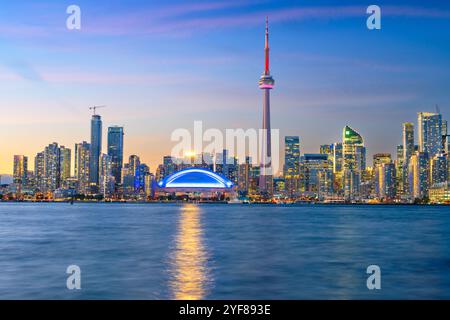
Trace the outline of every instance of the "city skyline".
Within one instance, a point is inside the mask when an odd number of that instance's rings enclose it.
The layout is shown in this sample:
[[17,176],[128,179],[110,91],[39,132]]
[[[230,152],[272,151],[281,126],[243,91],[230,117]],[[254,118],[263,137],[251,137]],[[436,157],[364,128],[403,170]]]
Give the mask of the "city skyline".
[[[191,128],[195,120],[202,119],[207,127],[225,127],[260,128],[261,96],[254,80],[263,61],[261,40],[264,17],[270,15],[274,47],[272,58],[278,81],[277,89],[272,98],[272,128],[281,128],[281,135],[299,135],[301,153],[317,153],[320,145],[340,141],[340,133],[345,124],[354,128],[364,137],[369,159],[376,153],[387,152],[395,154],[395,147],[401,143],[401,122],[416,122],[416,112],[432,111],[438,103],[445,119],[448,115],[450,99],[448,90],[449,44],[443,42],[450,30],[443,27],[450,17],[450,8],[437,2],[427,9],[420,8],[420,1],[412,6],[380,2],[383,13],[383,28],[379,31],[369,31],[365,26],[365,7],[351,6],[344,1],[319,1],[314,4],[295,5],[290,1],[271,3],[266,1],[222,2],[163,5],[156,2],[152,10],[141,1],[127,7],[114,2],[107,14],[101,11],[102,5],[79,1],[84,17],[82,30],[75,32],[65,30],[65,9],[63,5],[50,3],[46,5],[5,4],[0,16],[0,37],[5,40],[2,44],[0,81],[4,89],[1,110],[0,174],[12,174],[12,156],[22,154],[32,157],[49,143],[56,142],[72,149],[75,143],[89,139],[89,125],[85,120],[90,114],[88,107],[94,104],[108,104],[108,109],[101,113],[105,126],[122,125],[125,132],[124,157],[135,153],[154,170],[164,155],[170,154],[170,132],[179,127]],[[131,16],[136,23],[121,27]],[[346,45],[334,46],[347,37]],[[418,27],[423,20],[429,22],[426,27]],[[177,50],[181,45],[184,49],[183,55]],[[142,8],[147,14],[137,15]],[[121,68],[114,67],[121,60]],[[38,18],[48,15],[45,21]],[[131,56],[137,59],[122,60]],[[103,142],[107,133],[103,130]]]

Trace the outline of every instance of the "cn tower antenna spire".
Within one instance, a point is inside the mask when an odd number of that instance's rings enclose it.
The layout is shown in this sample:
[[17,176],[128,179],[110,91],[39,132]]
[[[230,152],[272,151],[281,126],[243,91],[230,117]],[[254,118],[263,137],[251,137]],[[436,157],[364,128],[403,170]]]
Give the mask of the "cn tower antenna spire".
[[263,115],[262,130],[260,167],[259,188],[260,194],[264,197],[271,197],[273,193],[272,150],[271,145],[271,133],[270,110],[270,91],[273,89],[275,81],[270,74],[269,53],[269,32],[268,17],[266,17],[265,40],[265,67],[264,72],[259,81],[259,87],[263,92]]
[[271,74],[270,73],[270,58],[269,51],[270,53],[269,44],[269,26],[268,17],[266,17],[266,23],[265,42],[265,70],[264,74],[267,75]]

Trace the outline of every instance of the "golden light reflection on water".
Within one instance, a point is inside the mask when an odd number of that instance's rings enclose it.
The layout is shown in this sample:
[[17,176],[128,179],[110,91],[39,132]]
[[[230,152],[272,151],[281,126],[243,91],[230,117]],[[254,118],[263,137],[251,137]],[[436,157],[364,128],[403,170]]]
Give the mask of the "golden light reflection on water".
[[179,219],[178,232],[175,241],[175,246],[171,261],[172,271],[171,289],[173,298],[177,300],[198,300],[204,298],[210,281],[209,270],[207,265],[208,255],[203,243],[203,233],[201,221],[201,210],[198,206],[191,204],[187,204],[181,208],[181,214]]

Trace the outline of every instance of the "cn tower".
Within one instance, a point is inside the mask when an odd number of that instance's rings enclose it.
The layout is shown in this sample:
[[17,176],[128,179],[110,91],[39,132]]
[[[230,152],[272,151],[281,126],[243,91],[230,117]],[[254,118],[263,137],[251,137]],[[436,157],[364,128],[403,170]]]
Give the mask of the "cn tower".
[[268,18],[266,18],[265,45],[265,67],[264,72],[259,81],[259,87],[263,92],[263,115],[262,130],[261,149],[260,169],[259,188],[261,195],[269,196],[273,194],[273,179],[271,155],[271,136],[270,113],[270,90],[273,89],[275,81],[270,74],[269,47],[269,33]]

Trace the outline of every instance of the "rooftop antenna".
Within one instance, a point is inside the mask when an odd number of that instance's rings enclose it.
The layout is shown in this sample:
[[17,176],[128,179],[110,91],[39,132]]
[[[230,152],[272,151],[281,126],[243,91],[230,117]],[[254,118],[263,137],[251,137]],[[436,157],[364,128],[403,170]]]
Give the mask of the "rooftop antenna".
[[440,109],[437,103],[435,107],[436,109],[436,113],[439,114],[440,114]]
[[101,106],[97,106],[89,107],[90,110],[93,110],[93,115],[96,115],[96,110],[101,108],[105,108],[108,106],[103,105]]

